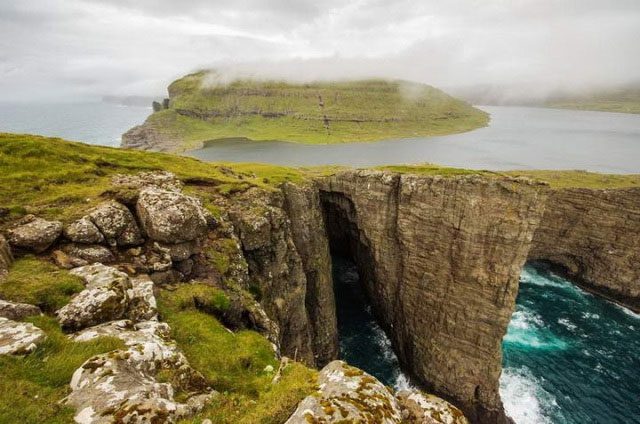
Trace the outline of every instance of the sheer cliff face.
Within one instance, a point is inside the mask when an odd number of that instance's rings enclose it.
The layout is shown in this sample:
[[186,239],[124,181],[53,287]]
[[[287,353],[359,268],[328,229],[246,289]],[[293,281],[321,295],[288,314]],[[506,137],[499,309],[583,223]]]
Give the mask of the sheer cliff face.
[[280,328],[280,349],[284,355],[295,358],[313,366],[323,366],[337,356],[337,330],[331,274],[331,261],[317,189],[313,183],[298,186],[290,184],[284,185],[280,191],[274,192],[252,189],[235,197],[229,212],[242,245],[243,255],[249,267],[250,284],[270,318],[276,321]]
[[636,188],[610,190],[570,189],[555,190],[550,195],[543,218],[535,234],[529,258],[533,260],[544,260],[560,266],[581,285],[606,297],[611,298],[635,310],[640,311],[640,233],[640,189]]
[[542,215],[546,196],[543,187],[523,180],[491,179],[476,176],[442,177],[404,175],[367,171],[349,171],[323,179],[320,183],[329,234],[334,250],[350,253],[355,259],[378,318],[386,328],[403,363],[428,388],[455,401],[474,422],[506,422],[498,391],[498,382],[501,371],[501,342],[513,312],[521,268],[526,259],[534,231]]

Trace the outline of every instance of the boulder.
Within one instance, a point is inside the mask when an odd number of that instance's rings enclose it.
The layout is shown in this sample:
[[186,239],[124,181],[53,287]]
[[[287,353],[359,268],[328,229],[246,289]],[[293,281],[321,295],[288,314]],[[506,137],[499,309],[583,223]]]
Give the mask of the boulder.
[[[101,336],[110,336],[120,338],[127,347],[108,353],[92,357],[76,370],[70,384],[72,393],[66,398],[66,402],[77,410],[75,422],[90,423],[137,422],[153,422],[172,423],[200,411],[214,395],[207,386],[204,377],[189,366],[186,358],[169,337],[170,329],[167,324],[154,321],[148,321],[135,324],[131,321],[124,320],[109,323],[87,329],[73,336],[75,341],[86,341]],[[192,395],[183,404],[174,399],[174,390],[178,387]],[[155,376],[161,371],[167,371],[173,377],[171,382],[159,382]]]
[[44,219],[36,217],[33,215],[27,215],[19,221],[15,227],[7,231],[7,237],[10,244],[15,247],[23,249],[31,250],[37,253],[43,252],[53,244],[62,232],[63,224],[58,221],[48,221]]
[[460,410],[446,401],[436,396],[424,393],[417,390],[403,390],[395,394],[402,410],[403,417],[406,422],[420,424],[469,424],[468,420]]
[[2,234],[0,234],[0,280],[5,277],[8,273],[9,268],[13,261],[13,256],[9,244]]
[[60,267],[66,269],[70,269],[82,266],[88,265],[90,263],[83,259],[71,256],[61,250],[56,250],[52,252],[52,258],[55,264]]
[[72,244],[64,246],[63,251],[72,257],[78,258],[86,261],[89,263],[96,263],[96,262],[105,264],[110,263],[115,261],[115,257],[109,249],[100,245],[93,245]]
[[154,187],[166,190],[180,192],[182,188],[182,184],[175,174],[165,171],[156,171],[152,172],[144,172],[132,175],[126,174],[119,174],[114,176],[111,181],[114,186],[130,188],[139,190],[143,188]]
[[9,354],[14,355],[28,354],[35,350],[38,345],[45,339],[45,334],[42,330],[30,323],[19,322],[0,317],[0,355],[5,355]]
[[65,237],[75,243],[98,244],[102,243],[106,240],[103,235],[95,224],[94,224],[89,216],[84,216],[84,217],[70,224],[64,228],[64,233]]
[[144,241],[137,225],[134,217],[127,207],[115,201],[109,201],[98,206],[90,212],[89,216],[91,220],[103,235],[111,246],[121,246],[136,245],[140,244]]
[[26,317],[30,316],[39,315],[42,313],[39,307],[33,305],[22,303],[15,303],[0,299],[0,317],[6,318],[12,320],[20,320]]
[[341,361],[332,361],[321,370],[318,377],[319,391],[302,400],[293,414],[285,424],[304,424],[312,422],[332,423],[345,422],[354,422],[388,424],[398,424],[402,422],[401,411],[397,401],[388,389],[374,377]]
[[157,304],[154,292],[154,282],[146,275],[131,279],[132,288],[128,291],[129,301],[127,313],[127,317],[135,322],[156,319],[157,317]]
[[156,241],[173,244],[191,241],[203,236],[206,232],[208,225],[208,212],[203,209],[199,200],[181,193],[152,187],[141,190],[136,206],[136,211],[143,228],[149,238]]
[[105,322],[122,318],[127,309],[129,300],[128,291],[132,288],[131,283],[127,275],[113,268],[100,264],[95,264],[74,269],[71,273],[82,278],[86,284],[86,288],[75,296],[69,303],[56,312],[57,318],[64,329],[76,330]]
[[194,254],[200,251],[197,241],[192,241],[188,242],[173,244],[161,244],[159,245],[161,249],[166,249],[170,256],[172,261],[176,261],[177,262],[185,260],[189,258]]

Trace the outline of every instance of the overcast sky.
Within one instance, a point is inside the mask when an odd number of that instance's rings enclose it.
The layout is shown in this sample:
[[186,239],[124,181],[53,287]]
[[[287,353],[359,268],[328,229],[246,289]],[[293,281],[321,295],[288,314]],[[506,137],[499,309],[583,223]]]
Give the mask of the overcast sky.
[[223,68],[226,72],[303,79],[377,76],[409,79],[443,87],[482,84],[520,85],[545,89],[640,82],[640,0],[417,0],[411,1],[357,0],[0,0],[0,100],[65,100],[104,95],[155,95],[163,93],[169,81],[202,67]]

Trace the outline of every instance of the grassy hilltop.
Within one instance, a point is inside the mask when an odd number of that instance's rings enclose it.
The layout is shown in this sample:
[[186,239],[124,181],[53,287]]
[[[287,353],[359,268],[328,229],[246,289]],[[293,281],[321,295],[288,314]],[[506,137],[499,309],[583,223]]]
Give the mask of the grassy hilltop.
[[[489,119],[488,114],[431,86],[403,81],[372,80],[299,84],[278,81],[238,80],[222,84],[217,82],[216,74],[204,71],[185,76],[169,85],[170,107],[152,114],[143,126],[150,133],[149,138],[172,146],[163,150],[179,151],[199,147],[203,141],[220,138],[241,137],[256,140],[276,140],[309,143],[335,143],[372,141],[384,139],[450,134],[467,131],[487,125]],[[125,133],[125,144],[128,137]]]

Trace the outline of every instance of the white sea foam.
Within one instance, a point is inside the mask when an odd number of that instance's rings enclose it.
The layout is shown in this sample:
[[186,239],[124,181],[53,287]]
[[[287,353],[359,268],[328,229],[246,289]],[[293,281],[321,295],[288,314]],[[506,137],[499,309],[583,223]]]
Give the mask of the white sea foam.
[[572,332],[573,332],[577,329],[577,325],[576,325],[573,323],[567,318],[560,318],[559,320],[558,318],[558,323],[562,325],[566,328]]
[[633,311],[623,306],[616,303],[613,303],[615,307],[619,309],[627,315],[628,315],[633,318],[640,320],[640,314]]
[[553,409],[557,408],[557,404],[554,397],[543,389],[538,381],[525,366],[521,368],[508,368],[504,369],[500,380],[500,394],[503,401],[506,413],[514,420],[516,424],[551,424],[550,414]]
[[587,319],[593,319],[593,320],[601,318],[600,317],[600,315],[596,313],[588,312],[584,312],[580,315],[584,318]]
[[535,312],[525,307],[519,306],[517,311],[513,315],[506,334],[504,338],[504,342],[526,346],[538,349],[562,349],[566,347],[566,343],[547,329],[541,316]]
[[402,390],[406,390],[415,389],[415,387],[411,382],[407,375],[400,371],[395,380],[393,384],[393,388],[397,391]]

